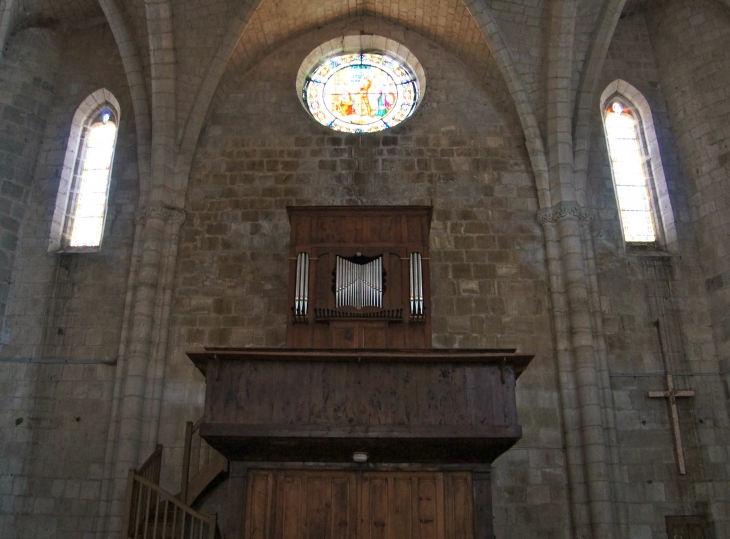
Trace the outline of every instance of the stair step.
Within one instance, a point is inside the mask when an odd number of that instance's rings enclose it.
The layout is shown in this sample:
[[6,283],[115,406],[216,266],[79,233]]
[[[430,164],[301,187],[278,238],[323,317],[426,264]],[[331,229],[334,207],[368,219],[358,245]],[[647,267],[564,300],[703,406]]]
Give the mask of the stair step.
[[206,465],[199,470],[195,477],[190,480],[188,484],[188,489],[186,499],[181,501],[190,506],[202,493],[220,474],[228,472],[229,462],[223,455],[216,453]]

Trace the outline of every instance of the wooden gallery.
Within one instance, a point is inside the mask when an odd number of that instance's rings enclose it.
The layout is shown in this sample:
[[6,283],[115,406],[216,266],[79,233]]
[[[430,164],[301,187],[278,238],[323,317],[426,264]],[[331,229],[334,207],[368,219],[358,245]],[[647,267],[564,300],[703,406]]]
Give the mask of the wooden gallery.
[[205,414],[198,431],[205,441],[229,460],[228,516],[223,536],[251,539],[484,539],[492,537],[492,498],[490,464],[522,437],[516,411],[516,381],[533,357],[510,349],[433,349],[431,343],[429,256],[430,207],[289,207],[291,225],[289,291],[292,313],[287,325],[287,348],[208,348],[187,354],[206,378]]

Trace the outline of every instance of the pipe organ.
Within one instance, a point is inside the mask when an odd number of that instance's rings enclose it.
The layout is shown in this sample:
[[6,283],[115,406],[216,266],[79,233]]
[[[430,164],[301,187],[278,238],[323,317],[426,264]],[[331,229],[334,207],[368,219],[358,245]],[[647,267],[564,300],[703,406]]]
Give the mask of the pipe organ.
[[382,255],[368,262],[363,263],[336,256],[336,271],[335,299],[336,307],[350,306],[355,308],[370,307],[382,308],[383,301],[383,264]]
[[[205,413],[199,433],[213,447],[231,461],[227,497],[226,537],[256,539],[252,530],[271,529],[274,539],[282,534],[281,522],[288,522],[291,530],[319,522],[312,530],[329,530],[329,517],[349,539],[380,524],[382,535],[402,539],[430,537],[485,538],[493,537],[490,463],[522,437],[516,414],[515,381],[533,357],[510,349],[431,349],[429,254],[430,207],[290,207],[289,308],[286,348],[212,348],[187,353],[206,378]],[[352,463],[356,454],[367,454],[367,469]],[[430,517],[413,513],[424,508]]]
[[347,207],[288,207],[291,229],[290,303],[292,311],[287,333],[288,345],[294,347],[375,348],[415,348],[430,347],[428,248],[431,213],[431,207],[410,206],[372,207],[351,206]]

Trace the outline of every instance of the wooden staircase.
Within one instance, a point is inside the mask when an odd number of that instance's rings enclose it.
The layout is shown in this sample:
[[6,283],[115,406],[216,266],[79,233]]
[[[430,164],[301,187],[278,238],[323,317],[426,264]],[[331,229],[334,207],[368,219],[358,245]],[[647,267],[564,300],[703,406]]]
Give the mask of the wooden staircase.
[[199,435],[202,418],[194,423],[186,422],[184,453],[180,492],[176,496],[159,486],[162,450],[161,444],[145,463],[137,469],[129,471],[123,528],[122,532],[125,539],[216,539],[216,515],[208,516],[195,511],[192,506],[200,496],[217,478],[228,471],[228,460],[210,447]]
[[210,485],[222,474],[228,472],[228,460],[222,455],[209,446],[199,435],[199,429],[203,421],[203,417],[194,423],[190,421],[186,422],[185,439],[180,493],[178,499],[191,506],[205,490]]

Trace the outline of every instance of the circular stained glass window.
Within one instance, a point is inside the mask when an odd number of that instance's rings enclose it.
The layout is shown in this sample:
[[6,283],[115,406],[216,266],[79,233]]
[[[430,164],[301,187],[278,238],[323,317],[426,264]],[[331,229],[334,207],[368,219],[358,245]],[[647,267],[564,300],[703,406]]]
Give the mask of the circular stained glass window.
[[310,114],[320,123],[334,130],[353,133],[382,131],[400,123],[413,113],[419,101],[419,86],[417,77],[405,64],[392,57],[382,53],[366,53],[358,52],[331,57],[318,64],[306,79],[302,88],[302,99]]

